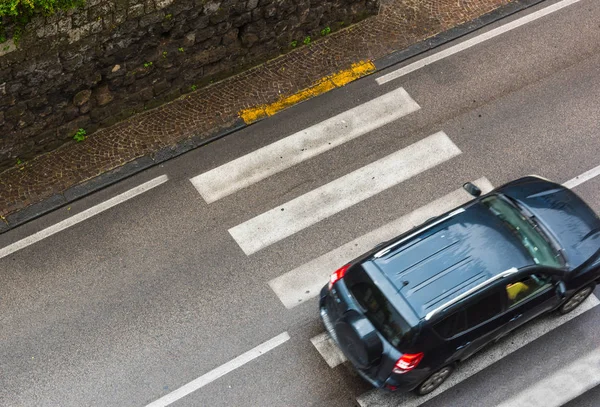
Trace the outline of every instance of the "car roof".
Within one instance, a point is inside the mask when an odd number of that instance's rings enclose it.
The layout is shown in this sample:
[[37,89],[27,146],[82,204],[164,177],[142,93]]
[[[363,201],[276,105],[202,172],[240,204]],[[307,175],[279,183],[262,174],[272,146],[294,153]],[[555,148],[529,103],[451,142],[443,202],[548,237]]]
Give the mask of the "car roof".
[[483,205],[479,201],[475,201],[464,208],[453,212],[400,239],[389,252],[385,249],[365,261],[374,264],[394,287],[420,318],[424,318],[432,310],[466,292],[481,283],[511,268],[520,268],[535,264],[517,238]]

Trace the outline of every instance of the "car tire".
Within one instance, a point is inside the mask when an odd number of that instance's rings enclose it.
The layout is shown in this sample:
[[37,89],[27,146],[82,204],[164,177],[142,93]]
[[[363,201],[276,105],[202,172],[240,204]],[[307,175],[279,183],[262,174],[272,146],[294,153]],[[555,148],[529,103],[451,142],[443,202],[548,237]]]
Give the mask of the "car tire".
[[562,315],[566,314],[572,311],[582,304],[592,293],[596,285],[597,284],[593,283],[582,288],[569,297],[558,309],[558,312]]
[[424,380],[414,391],[418,396],[423,396],[432,392],[438,388],[453,372],[455,369],[455,365],[447,365],[433,373]]

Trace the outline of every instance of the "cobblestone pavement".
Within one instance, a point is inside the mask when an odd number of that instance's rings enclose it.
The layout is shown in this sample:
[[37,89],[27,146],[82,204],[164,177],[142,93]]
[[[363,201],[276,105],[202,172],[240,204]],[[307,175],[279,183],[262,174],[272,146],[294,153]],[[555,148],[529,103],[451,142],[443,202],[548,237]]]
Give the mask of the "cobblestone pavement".
[[55,151],[0,173],[0,217],[5,217],[138,158],[148,156],[166,147],[177,144],[193,136],[207,138],[223,129],[230,127],[238,120],[239,111],[275,102],[284,95],[291,95],[316,83],[319,79],[346,68],[359,61],[374,60],[417,43],[434,35],[474,19],[510,2],[512,0],[383,0],[379,14],[250,70],[186,95],[166,105],[133,117],[112,127],[98,131],[81,143],[72,142]]

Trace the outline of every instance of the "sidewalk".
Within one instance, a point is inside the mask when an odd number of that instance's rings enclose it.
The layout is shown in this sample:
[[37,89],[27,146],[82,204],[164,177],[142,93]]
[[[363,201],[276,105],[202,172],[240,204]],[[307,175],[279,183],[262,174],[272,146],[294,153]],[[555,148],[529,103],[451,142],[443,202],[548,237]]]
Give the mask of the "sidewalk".
[[542,0],[382,0],[380,14],[248,71],[183,96],[168,104],[133,117],[110,128],[98,131],[81,143],[72,142],[54,151],[0,173],[0,233],[135,173],[230,133],[293,104],[349,82],[478,28],[493,21],[537,3]]

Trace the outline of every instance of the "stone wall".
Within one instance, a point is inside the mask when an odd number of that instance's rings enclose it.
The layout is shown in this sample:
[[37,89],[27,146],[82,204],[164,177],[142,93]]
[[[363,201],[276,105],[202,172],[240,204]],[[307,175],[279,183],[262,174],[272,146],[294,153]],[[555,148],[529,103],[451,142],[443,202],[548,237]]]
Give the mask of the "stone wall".
[[324,34],[348,25],[377,12],[378,0],[88,0],[84,7],[48,17],[38,16],[27,25],[17,45],[11,40],[0,45],[0,170],[44,152],[54,149],[70,140],[80,127],[89,134],[101,127],[108,126],[137,112],[160,105],[185,93],[269,59],[303,44],[309,35],[313,41]]

